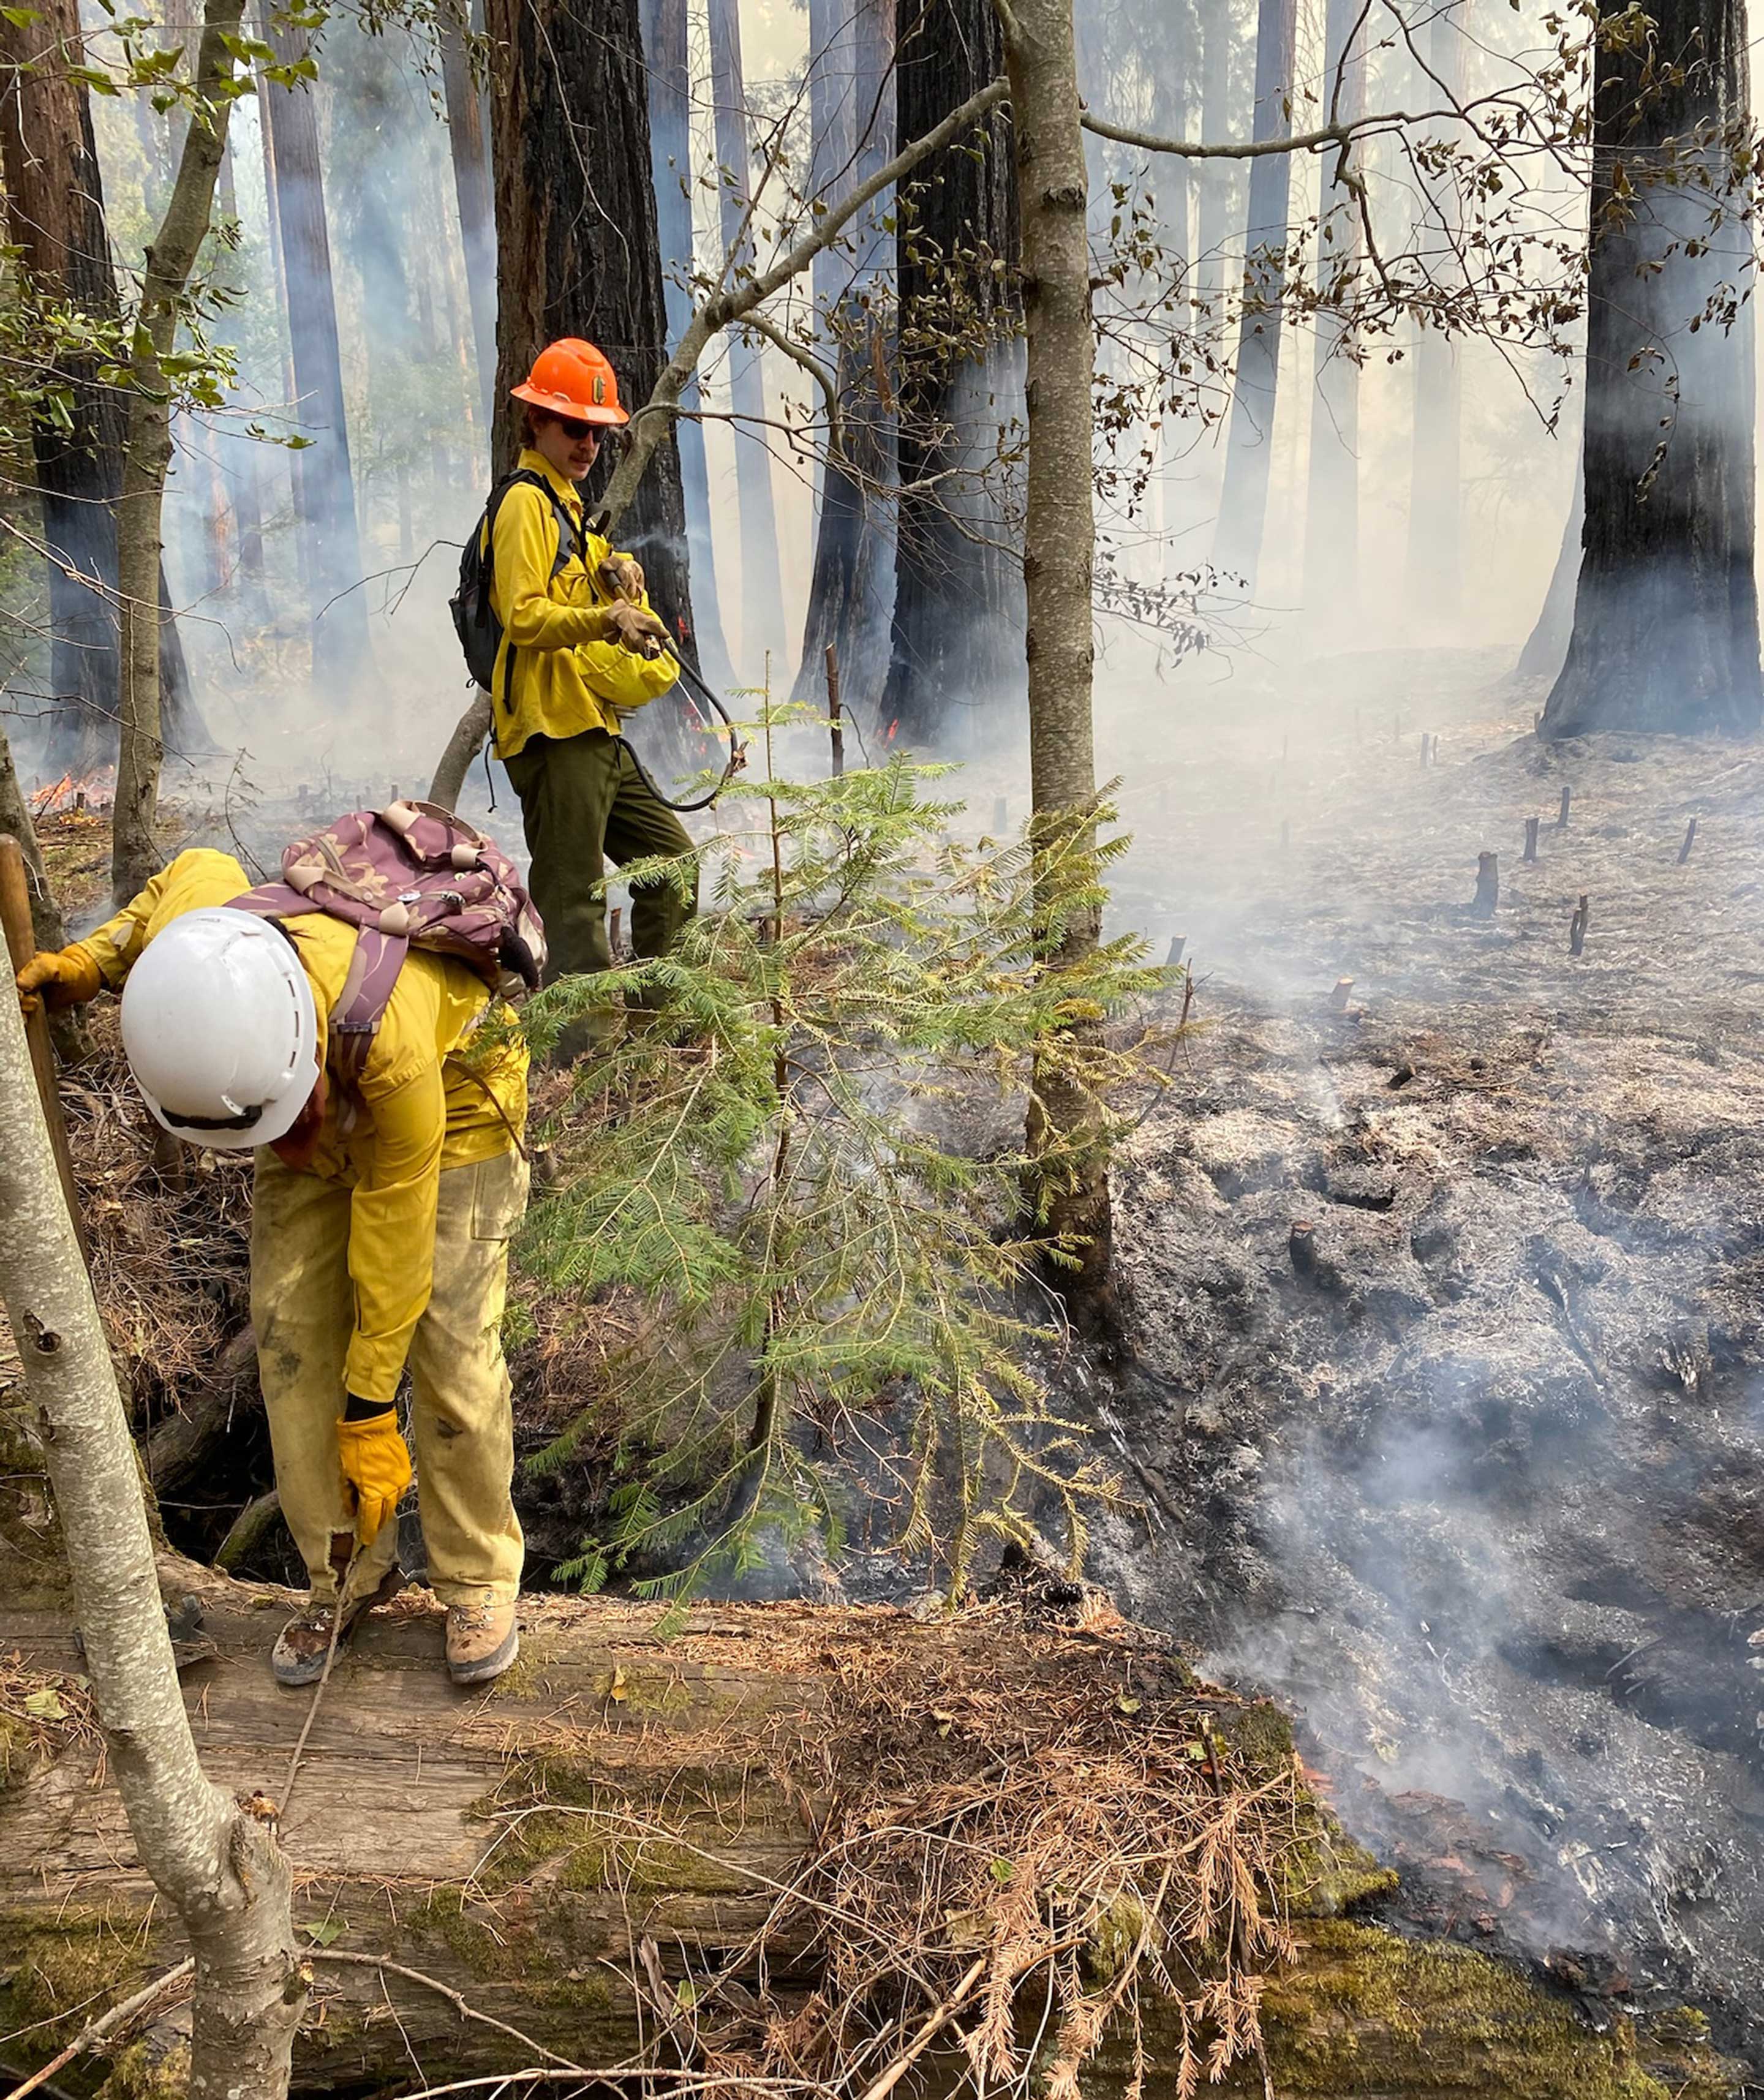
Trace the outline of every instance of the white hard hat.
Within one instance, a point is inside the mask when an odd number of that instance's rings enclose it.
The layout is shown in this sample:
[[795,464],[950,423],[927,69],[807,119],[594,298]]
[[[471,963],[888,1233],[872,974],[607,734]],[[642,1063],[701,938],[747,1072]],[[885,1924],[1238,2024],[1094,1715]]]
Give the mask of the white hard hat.
[[121,1003],[121,1035],[132,1072],[155,1118],[173,1135],[206,1148],[243,1149],[271,1144],[287,1133],[311,1094],[319,1074],[317,1015],[311,986],[291,942],[276,925],[240,911],[215,907],[181,915],[152,938],[129,973]]

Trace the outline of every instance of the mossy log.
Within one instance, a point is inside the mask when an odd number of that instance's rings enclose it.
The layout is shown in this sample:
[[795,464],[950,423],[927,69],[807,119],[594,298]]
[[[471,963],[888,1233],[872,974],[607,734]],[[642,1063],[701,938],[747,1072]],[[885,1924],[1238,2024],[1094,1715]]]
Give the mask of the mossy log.
[[[1005,1613],[920,1622],[907,1614],[784,1605],[699,1609],[673,1639],[658,1640],[656,1610],[609,1600],[527,1599],[520,1662],[487,1694],[456,1692],[440,1666],[440,1618],[427,1599],[405,1599],[367,1621],[328,1686],[292,1793],[284,1798],[289,1758],[311,1698],[275,1687],[266,1660],[288,1597],[179,1564],[168,1568],[167,1595],[198,1594],[210,1654],[186,1670],[185,1690],[203,1761],[215,1779],[278,1809],[314,1961],[313,2014],[296,2049],[296,2090],[418,2086],[558,2058],[590,2067],[633,2062],[689,1999],[681,1979],[752,1971],[762,1935],[767,2000],[786,2012],[820,1982],[824,1951],[811,1913],[766,1931],[779,1895],[824,1838],[853,1770],[815,1749],[882,1655],[931,1682],[951,1653],[994,1659],[1000,1673],[1131,1686],[1122,1711],[1184,1701],[1244,1759],[1291,1758],[1278,1714],[1210,1692],[1144,1635],[1078,1626],[1026,1643]],[[1621,2023],[1603,2036],[1515,1970],[1460,1948],[1420,1947],[1337,1913],[1387,1888],[1391,1878],[1317,1817],[1290,1874],[1298,1957],[1268,1983],[1268,2062],[1277,2092],[1386,2097],[1473,2092],[1488,2100],[1707,2100],[1735,2088],[1690,2021],[1649,2037]],[[77,1718],[70,1720],[33,1763],[15,1754],[0,1766],[0,2069],[20,2072],[47,2059],[97,2007],[174,1963],[183,1952],[136,1861],[95,1732]],[[17,1683],[80,1669],[74,1629],[54,1611],[0,1610],[0,1646]],[[962,1731],[949,1713],[906,1696],[875,1741],[875,1767],[920,1736],[935,1761],[955,1759]],[[1121,2093],[1133,2068],[1126,2036],[1110,2038],[1082,2080],[1087,2095]],[[1149,2094],[1174,2093],[1156,2000],[1144,2002]],[[950,2090],[954,2068],[927,2053],[901,2092]],[[139,2091],[139,2052],[121,2052],[112,2091]],[[57,2084],[90,2090],[104,2067],[60,2072]],[[1234,2070],[1228,2089],[1260,2090],[1260,2068]]]

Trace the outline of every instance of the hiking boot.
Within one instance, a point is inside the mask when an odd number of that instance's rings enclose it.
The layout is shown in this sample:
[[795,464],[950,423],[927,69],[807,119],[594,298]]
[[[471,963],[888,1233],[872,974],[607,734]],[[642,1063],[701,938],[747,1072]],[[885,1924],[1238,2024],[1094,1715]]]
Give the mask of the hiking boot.
[[448,1607],[446,1629],[446,1657],[450,1676],[456,1684],[478,1684],[500,1676],[514,1661],[519,1644],[514,1601],[503,1603],[488,1602]]
[[[271,1668],[277,1683],[295,1689],[314,1683],[322,1676],[330,1646],[334,1605],[315,1604],[285,1624],[271,1649]],[[389,1601],[404,1586],[402,1571],[395,1566],[373,1591],[356,1595],[343,1608],[343,1620],[337,1634],[337,1650],[340,1653],[362,1616],[373,1606]]]

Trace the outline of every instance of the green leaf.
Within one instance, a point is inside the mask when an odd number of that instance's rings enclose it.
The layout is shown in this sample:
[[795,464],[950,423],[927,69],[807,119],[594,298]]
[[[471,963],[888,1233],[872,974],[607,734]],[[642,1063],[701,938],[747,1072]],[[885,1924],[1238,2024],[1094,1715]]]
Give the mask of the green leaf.
[[68,1710],[54,1688],[43,1688],[26,1696],[23,1703],[26,1712],[37,1718],[52,1721],[60,1721],[68,1718]]
[[329,1948],[348,1930],[346,1920],[328,1919],[319,1922],[302,1924],[299,1929],[313,1943],[322,1948]]
[[998,1856],[990,1862],[990,1873],[995,1883],[1001,1887],[1008,1886],[1014,1877],[1015,1864],[1008,1859]]

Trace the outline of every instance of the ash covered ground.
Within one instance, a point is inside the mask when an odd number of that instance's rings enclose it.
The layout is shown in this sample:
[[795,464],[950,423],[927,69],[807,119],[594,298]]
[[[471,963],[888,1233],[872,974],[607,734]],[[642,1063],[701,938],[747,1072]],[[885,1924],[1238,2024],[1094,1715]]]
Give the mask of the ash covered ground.
[[[1299,1714],[1348,1824],[1405,1873],[1405,1907],[1418,1925],[1524,1950],[1583,1995],[1595,2018],[1682,1991],[1709,2007],[1725,2039],[1764,2066],[1764,754],[1755,748],[1617,736],[1546,748],[1529,734],[1541,694],[1501,680],[1507,657],[1337,659],[1294,694],[1268,677],[1186,691],[1120,796],[1136,845],[1117,893],[1121,921],[1189,940],[1199,1026],[1118,1170],[1116,1236],[1137,1364],[1105,1413],[1149,1496],[1153,1535],[1113,1533],[1104,1572],[1137,1612],[1206,1641],[1211,1671],[1272,1690]],[[1499,852],[1501,898],[1491,920],[1471,907],[1480,851]],[[1568,920],[1584,892],[1591,915],[1582,959],[1569,957]],[[1537,864],[1521,865],[1525,818],[1542,818]],[[1422,732],[1442,737],[1437,765],[1420,764]]]

